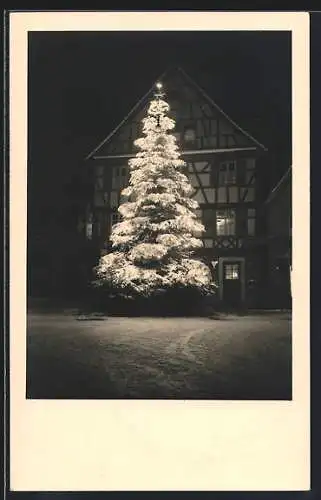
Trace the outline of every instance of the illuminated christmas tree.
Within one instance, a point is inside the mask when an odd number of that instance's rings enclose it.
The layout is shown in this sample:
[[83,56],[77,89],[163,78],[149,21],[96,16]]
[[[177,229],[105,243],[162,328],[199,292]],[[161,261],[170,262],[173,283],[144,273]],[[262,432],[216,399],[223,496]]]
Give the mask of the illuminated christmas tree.
[[96,272],[99,284],[107,284],[124,295],[149,297],[171,289],[193,289],[205,295],[213,290],[212,276],[207,265],[198,258],[196,250],[203,246],[200,237],[204,229],[196,213],[199,204],[191,198],[193,189],[185,172],[186,163],[181,159],[176,139],[172,132],[176,122],[168,116],[169,107],[162,89],[162,85],[158,82],[153,98],[149,104],[147,115],[143,120],[143,137],[136,140],[134,144],[139,150],[134,158],[129,161],[130,176],[129,186],[121,192],[126,200],[118,209],[122,217],[122,221],[113,226],[111,235],[112,251],[100,259]]

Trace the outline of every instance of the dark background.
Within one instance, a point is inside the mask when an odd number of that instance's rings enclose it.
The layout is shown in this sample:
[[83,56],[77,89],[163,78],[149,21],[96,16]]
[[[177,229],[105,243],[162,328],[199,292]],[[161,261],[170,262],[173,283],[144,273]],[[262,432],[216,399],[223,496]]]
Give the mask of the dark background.
[[291,163],[291,32],[30,32],[29,37],[29,100],[28,205],[28,272],[29,294],[40,296],[70,291],[78,287],[79,275],[76,261],[88,259],[88,251],[77,233],[77,217],[85,205],[87,188],[82,179],[85,157],[123,118],[162,73],[171,65],[179,65],[240,125],[268,148],[269,156],[266,166],[271,189]]

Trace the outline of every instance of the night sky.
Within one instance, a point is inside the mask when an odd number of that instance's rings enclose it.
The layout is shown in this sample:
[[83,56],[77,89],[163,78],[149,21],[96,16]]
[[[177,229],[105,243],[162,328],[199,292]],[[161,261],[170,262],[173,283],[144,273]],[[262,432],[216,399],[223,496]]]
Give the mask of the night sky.
[[79,198],[77,182],[84,158],[123,118],[165,70],[172,65],[180,65],[230,117],[266,146],[271,154],[271,170],[275,175],[286,170],[291,160],[291,33],[283,32],[57,32],[34,32],[29,34],[29,115],[28,210],[29,246],[41,237],[52,248],[52,240],[75,229],[76,210],[72,200]]

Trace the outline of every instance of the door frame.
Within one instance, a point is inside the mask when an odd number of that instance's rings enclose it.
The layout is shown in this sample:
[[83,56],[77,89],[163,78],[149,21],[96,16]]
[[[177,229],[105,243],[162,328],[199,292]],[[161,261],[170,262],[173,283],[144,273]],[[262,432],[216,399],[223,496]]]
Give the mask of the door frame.
[[219,257],[218,267],[219,289],[219,297],[222,302],[224,298],[224,289],[223,291],[224,283],[224,274],[223,276],[224,268],[224,263],[232,262],[236,262],[240,264],[240,271],[241,293],[241,302],[245,301],[246,290],[245,283],[246,283],[245,276],[245,257]]

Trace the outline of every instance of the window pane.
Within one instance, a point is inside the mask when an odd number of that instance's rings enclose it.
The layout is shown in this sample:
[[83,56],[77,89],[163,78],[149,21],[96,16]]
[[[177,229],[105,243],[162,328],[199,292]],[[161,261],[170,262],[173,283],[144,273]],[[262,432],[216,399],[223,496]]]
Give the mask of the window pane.
[[220,164],[219,171],[219,181],[220,185],[229,184],[235,184],[236,182],[236,162],[234,161],[228,161]]
[[196,134],[194,129],[188,128],[190,129],[186,129],[184,133],[184,140],[187,142],[194,142],[196,137]]
[[248,217],[255,217],[256,213],[256,210],[253,208],[249,208],[248,211]]
[[224,275],[225,279],[230,280],[239,279],[239,265],[237,264],[226,264],[225,267],[225,273]]
[[89,240],[90,239],[92,238],[93,226],[92,222],[88,222],[86,225],[86,236]]
[[217,211],[216,218],[216,229],[217,235],[226,236],[231,235],[235,235],[235,211],[233,210],[226,210],[222,211]]
[[233,162],[229,162],[228,167],[228,172],[227,183],[232,184],[234,184],[236,181],[236,164],[233,160]]

